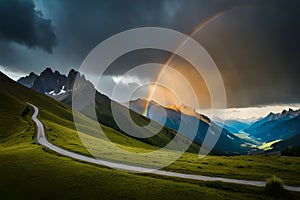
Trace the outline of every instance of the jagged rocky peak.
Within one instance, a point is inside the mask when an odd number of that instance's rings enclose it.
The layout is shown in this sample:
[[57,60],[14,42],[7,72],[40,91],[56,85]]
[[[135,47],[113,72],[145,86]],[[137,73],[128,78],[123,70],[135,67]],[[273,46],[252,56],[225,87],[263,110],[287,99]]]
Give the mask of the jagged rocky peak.
[[65,87],[67,90],[71,90],[73,89],[73,85],[76,77],[79,73],[73,69],[71,69],[68,74],[66,82]]
[[[66,88],[70,90],[75,90],[77,89],[89,87],[94,88],[93,84],[89,81],[86,79],[84,75],[80,74],[80,72],[76,71],[73,69],[71,69],[67,77]],[[76,79],[76,83],[75,81]]]
[[276,115],[276,114],[272,112],[271,112],[264,118],[273,119]]
[[288,110],[284,109],[281,113],[277,113],[276,116],[277,118],[288,117],[294,117],[299,115],[300,113],[300,109],[298,110],[294,110],[290,108]]
[[52,69],[48,67],[38,76],[34,82],[33,86],[31,88],[41,93],[49,93],[56,94],[61,92],[64,88],[66,81],[67,77],[66,76],[61,74],[57,71],[53,72],[53,70]]
[[41,75],[46,74],[53,74],[53,72],[51,68],[49,67],[47,67],[43,72],[42,70]]
[[30,72],[30,74],[26,77],[37,77],[37,74],[33,73],[35,72]]
[[299,115],[300,113],[300,109],[296,110],[294,110],[290,108],[289,109],[287,112],[288,115]]
[[[73,91],[73,89],[85,89],[89,88],[94,89],[94,87],[92,83],[87,80],[86,80],[85,76],[80,74],[80,73],[73,69],[69,70],[68,76],[61,74],[58,70],[54,71],[49,67],[48,67],[43,71],[41,72],[39,76],[33,73],[26,77],[21,78],[18,82],[24,85],[25,86],[44,94],[55,97],[55,98],[60,95],[69,93]],[[27,77],[31,77],[30,81],[29,78]],[[76,79],[76,83],[75,85],[75,81]]]
[[51,68],[47,68],[43,71],[42,71],[39,77],[40,78],[45,79],[49,79],[53,77],[54,77],[54,73]]
[[73,69],[72,68],[69,72],[67,77],[70,79],[75,79],[75,78],[77,74],[78,73],[80,72],[78,72]]
[[21,78],[17,80],[17,82],[29,88],[31,88],[34,82],[38,76],[38,75],[32,72],[27,76],[25,77],[21,77]]
[[264,118],[262,119],[265,119],[269,121],[272,120],[283,120],[292,118],[296,117],[300,115],[300,109],[296,110],[294,110],[290,108],[288,110],[284,109],[284,110],[278,113],[275,113],[271,112]]
[[288,111],[284,109],[281,113],[281,115],[285,115],[289,112]]

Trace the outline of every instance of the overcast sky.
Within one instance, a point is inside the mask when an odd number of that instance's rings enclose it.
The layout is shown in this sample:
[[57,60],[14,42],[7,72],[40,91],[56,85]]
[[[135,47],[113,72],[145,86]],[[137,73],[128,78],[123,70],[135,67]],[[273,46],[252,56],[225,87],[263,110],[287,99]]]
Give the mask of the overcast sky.
[[[28,73],[32,71],[38,74],[47,67],[67,74],[71,68],[78,69],[83,60],[94,47],[107,38],[122,31],[134,28],[150,26],[170,28],[186,34],[190,33],[203,21],[222,11],[226,14],[209,24],[193,36],[209,53],[217,65],[223,77],[227,94],[228,107],[243,107],[276,104],[300,103],[300,95],[299,85],[300,63],[300,17],[299,13],[300,1],[296,0],[250,0],[246,1],[240,0],[197,0],[193,1],[161,0],[156,1],[130,0],[91,1],[79,0],[50,1],[30,0],[0,0],[0,70],[15,77]],[[158,62],[163,63],[169,55],[165,52],[148,51],[125,56],[116,62],[107,73],[107,84],[118,82],[120,76],[134,65],[146,62]],[[120,83],[127,87],[131,84],[142,84],[146,78],[144,74],[140,73]],[[194,85],[199,80],[198,96],[202,96],[204,106],[210,101],[202,79],[193,80]],[[188,76],[190,67],[178,58],[173,65]],[[146,75],[155,78],[157,70]],[[143,59],[133,59],[142,54]],[[101,92],[109,93],[108,89]]]

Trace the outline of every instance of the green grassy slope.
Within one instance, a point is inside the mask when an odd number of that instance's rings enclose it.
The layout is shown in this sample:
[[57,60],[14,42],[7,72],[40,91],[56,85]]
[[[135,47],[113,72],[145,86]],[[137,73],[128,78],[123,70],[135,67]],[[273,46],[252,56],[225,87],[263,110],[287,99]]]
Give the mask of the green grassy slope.
[[[300,167],[300,157],[292,158],[294,157],[255,155],[231,156],[207,156],[204,158],[199,158],[198,154],[190,153],[185,153],[177,160],[169,166],[165,168],[166,170],[189,173],[214,176],[245,179],[256,180],[265,180],[271,176],[275,175],[283,179],[285,184],[300,186],[300,177],[298,170]],[[66,129],[62,126],[58,126],[49,121],[42,120],[47,128],[47,133],[49,136],[49,140],[53,143],[61,146],[70,150],[84,154],[86,150],[85,146],[78,140],[78,136],[76,131],[72,129]],[[148,146],[145,144],[138,145],[134,142],[135,150],[142,151],[146,148],[152,149],[150,148],[154,146]],[[123,144],[124,149],[129,150],[132,148],[125,148],[131,144],[130,140]],[[60,130],[64,130],[70,134],[60,134]],[[94,137],[91,142],[98,143]],[[115,140],[119,140],[116,137]]]
[[[63,132],[73,132],[75,128],[73,121],[73,116],[70,107],[62,103],[58,102],[51,98],[33,91],[21,85],[17,84],[4,75],[0,75],[0,81],[1,85],[6,86],[0,88],[0,90],[3,94],[11,96],[16,98],[23,102],[28,102],[37,106],[40,110],[42,119],[46,126],[48,126],[48,122],[53,122],[57,125],[61,125],[68,128]],[[107,137],[113,142],[124,145],[141,147],[145,148],[156,149],[153,146],[161,147],[164,146],[170,142],[176,133],[176,132],[172,130],[167,128],[163,128],[161,132],[150,138],[140,139],[136,139],[125,134],[120,132],[116,129],[109,128],[108,126],[102,125],[101,126],[104,130]],[[94,127],[95,122],[84,116],[80,115],[82,123],[81,123],[85,128],[85,132],[94,136],[99,136],[99,130],[91,129],[91,127]],[[193,143],[187,151],[194,152],[198,152],[200,147],[197,144]],[[74,140],[75,143],[80,143],[80,141],[75,141],[79,137],[75,137]],[[143,117],[143,123],[147,123],[147,119]],[[49,131],[48,135],[50,136],[53,132]],[[101,118],[105,118],[105,115],[101,115]],[[62,143],[58,142],[55,144],[59,145]],[[138,115],[135,112],[134,116]],[[102,113],[106,112],[104,110]],[[184,140],[184,137],[181,138]],[[103,105],[104,107],[107,105]],[[141,120],[139,116],[139,120]]]
[[270,155],[253,155],[231,156],[207,156],[204,158],[199,159],[195,154],[186,153],[172,164],[167,167],[166,166],[166,170],[187,173],[221,177],[234,178],[250,180],[261,180],[263,181],[274,175],[283,179],[284,184],[298,186],[300,186],[300,177],[299,173],[300,165],[300,161],[299,157],[293,157]]
[[29,143],[32,141],[32,137],[36,131],[32,121],[27,119],[27,116],[33,113],[31,109],[29,109],[25,103],[9,95],[5,95],[0,90],[0,98],[1,96],[0,105],[0,111],[1,115],[0,126],[0,147],[10,147],[16,145],[21,145],[24,143]]
[[[1,198],[6,199],[107,199],[198,199],[230,199],[234,198],[241,199],[281,199],[283,196],[292,199],[298,199],[300,194],[288,192],[273,197],[262,188],[250,187],[218,183],[205,183],[197,181],[189,181],[177,179],[171,179],[164,177],[136,175],[76,161],[66,157],[60,156],[46,149],[39,145],[35,144],[33,136],[36,136],[36,128],[31,119],[33,111],[25,102],[29,100],[30,94],[26,94],[26,97],[16,98],[18,91],[14,90],[11,85],[10,92],[5,92],[1,86],[0,97],[1,121],[0,132],[0,190]],[[31,102],[41,108],[42,112],[40,117],[47,121],[48,126],[59,127],[50,123],[53,118],[61,119],[65,115],[67,120],[69,114],[63,112],[64,105],[53,101],[48,98],[33,94],[35,98]],[[48,136],[54,138],[53,142],[58,140],[59,135],[63,135],[62,140],[67,139],[69,132],[54,130],[47,131]],[[58,116],[53,116],[53,112],[48,112],[47,105],[58,112]],[[68,124],[68,120],[57,123],[64,124],[72,130],[72,124]],[[16,91],[16,97],[10,94]],[[50,132],[56,132],[56,135]]]
[[[40,111],[40,118],[44,124],[47,136],[50,142],[65,149],[86,155],[90,155],[86,148],[80,139],[73,123],[71,111],[69,107],[50,98],[32,91],[22,86],[15,83],[4,76],[0,78],[1,84],[7,87],[0,87],[1,97],[1,111],[2,117],[0,129],[2,133],[0,139],[4,137],[5,144],[2,142],[0,145],[5,145],[10,144],[9,141],[13,143],[16,141],[15,136],[8,133],[9,137],[6,137],[5,131],[9,130],[13,133],[27,129],[29,125],[23,122],[18,115],[22,115],[23,110],[28,106],[25,102],[29,102],[39,107]],[[300,179],[297,168],[300,169],[300,158],[295,158],[275,156],[245,156],[223,157],[208,156],[202,159],[199,158],[197,154],[185,153],[182,157],[166,168],[167,170],[206,175],[257,180],[264,180],[274,175],[278,176],[284,180],[285,184],[296,185],[300,186]],[[120,147],[128,151],[138,152],[151,151],[158,148],[134,139],[118,132],[108,127],[102,126],[106,130],[105,132],[109,134],[109,138],[113,141]],[[101,144],[101,148],[108,148],[107,144],[101,140],[100,135],[96,135],[99,139],[82,135],[85,139],[95,145]],[[86,117],[82,116],[83,123],[86,127],[86,132],[92,135],[98,130],[91,130],[93,121]],[[123,155],[116,154],[113,160],[122,160]],[[23,135],[17,141],[21,142],[26,139]],[[7,129],[12,126],[15,129]],[[16,120],[13,123],[11,119]],[[10,119],[5,116],[10,116]]]
[[[84,134],[80,134],[81,138],[79,136],[74,125],[72,112],[70,107],[62,103],[56,101],[49,97],[42,95],[16,83],[3,75],[0,78],[0,84],[6,86],[0,88],[2,95],[12,98],[15,101],[19,101],[25,107],[22,109],[28,109],[31,107],[24,102],[32,103],[40,109],[40,117],[45,126],[47,135],[50,141],[54,144],[65,149],[86,155],[90,155],[89,151],[93,151],[93,154],[97,153],[102,159],[113,161],[118,161],[123,159],[123,163],[132,163],[132,160],[136,160],[135,155],[128,155],[128,152],[138,152],[153,151],[157,149],[156,147],[125,135],[111,128],[101,125],[107,137],[109,137],[110,141],[104,140],[104,134],[94,126],[98,123],[79,113],[77,113],[80,119],[79,125],[84,128]],[[120,148],[128,150],[120,154],[115,151],[109,154],[105,154],[108,150],[111,152],[111,141]],[[159,142],[165,139],[170,139],[169,135],[162,135],[155,141]],[[82,139],[92,147],[87,152],[87,150],[82,142]],[[171,159],[173,153],[166,152],[163,157]],[[139,163],[148,163],[148,158],[144,158],[144,160],[138,160]],[[195,146],[194,151],[199,150],[199,146]],[[154,165],[159,165],[159,163],[149,161]],[[3,129],[8,128],[4,124]],[[5,100],[5,102],[10,102],[10,100]],[[155,159],[155,157],[149,159]]]
[[273,196],[262,188],[250,187],[220,183],[206,183],[194,181],[181,181],[177,179],[168,180],[161,177],[142,176],[109,169],[84,163],[76,162],[68,158],[55,155],[44,151],[40,146],[34,145],[30,145],[21,147],[17,146],[9,148],[1,149],[0,159],[1,163],[0,168],[1,173],[0,186],[0,192],[2,199],[234,199],[280,199],[284,198],[293,199],[299,199],[300,195],[296,193],[286,192],[282,194],[277,194]]
[[[123,123],[127,125],[128,130],[124,132],[124,131],[120,129],[112,115],[111,105],[114,104],[117,109],[117,115],[122,116],[123,121],[129,119],[124,115],[129,111],[132,120],[137,124],[141,126],[147,125],[150,121],[149,119],[123,106],[116,102],[112,101],[104,95],[98,92],[96,92],[94,88],[87,87],[89,88],[83,88],[76,90],[73,94],[75,99],[78,98],[80,99],[83,96],[88,95],[93,92],[95,92],[95,100],[96,110],[97,120],[102,124],[130,137],[148,144],[158,147],[165,147],[174,137],[177,132],[167,127],[163,127],[158,133],[152,128],[157,127],[162,127],[159,123],[152,121],[152,126],[143,128],[143,132],[142,133],[139,128],[137,131],[136,127],[130,126],[131,122],[129,120]],[[95,109],[95,105],[88,105],[81,109],[82,113],[92,118],[91,111]],[[198,152],[200,148],[198,144],[192,143],[187,151],[192,153]],[[72,105],[72,98],[70,94],[62,101],[68,105]],[[187,138],[179,134],[178,135],[181,139],[177,142],[182,144]],[[137,138],[131,135],[145,136]],[[154,135],[150,137],[146,137],[150,135]],[[107,136],[110,137],[110,135]]]
[[[4,75],[0,75],[0,83],[2,87],[0,87],[0,91],[2,95],[13,98],[15,102],[16,101],[20,101],[20,104],[26,106],[26,102],[33,104],[40,109],[40,116],[43,122],[46,127],[47,134],[54,144],[72,150],[74,149],[66,145],[66,142],[72,141],[71,142],[78,145],[81,144],[73,122],[73,117],[72,112],[70,107],[51,98],[33,91],[21,85],[17,84]],[[123,134],[111,128],[101,125],[104,130],[106,135],[111,141],[121,145],[149,149],[156,149],[156,147],[145,143]],[[101,137],[101,133],[99,133],[99,130],[92,129],[91,127],[95,127],[95,122],[84,116],[78,113],[82,122],[81,125],[85,127],[86,133],[97,137]],[[170,139],[170,137],[166,135],[162,135],[157,141],[153,141],[150,143],[160,145],[159,143],[163,140]],[[195,143],[192,149],[196,153],[199,147]],[[3,102],[9,102],[9,100],[3,99]],[[88,152],[84,152],[84,154],[88,154]],[[57,137],[58,134],[61,137]],[[6,127],[4,123],[4,128]],[[61,134],[59,133],[64,132]]]

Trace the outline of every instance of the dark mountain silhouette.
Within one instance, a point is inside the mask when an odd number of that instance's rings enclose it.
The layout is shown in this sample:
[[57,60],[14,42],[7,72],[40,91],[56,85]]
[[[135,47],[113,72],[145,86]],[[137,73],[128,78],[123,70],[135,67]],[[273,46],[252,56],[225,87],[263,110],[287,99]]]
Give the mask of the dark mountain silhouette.
[[65,75],[61,75],[58,71],[53,72],[51,69],[52,68],[46,68],[36,79],[33,84],[32,89],[39,92],[44,94],[47,93],[57,94],[62,90],[64,85],[65,85],[67,77]]
[[80,88],[89,87],[94,88],[94,86],[90,82],[85,79],[84,75],[81,75],[73,69],[69,72],[68,76],[61,74],[57,71],[53,72],[51,68],[46,68],[39,76],[33,73],[30,73],[30,75],[19,79],[17,82],[40,93],[45,94],[57,100],[62,101],[69,96],[72,92],[76,76],[79,75],[79,77],[76,83],[75,88]]
[[36,73],[31,72],[28,76],[20,78],[17,82],[29,88],[31,88],[33,86],[34,82],[38,76],[39,75],[34,74]]

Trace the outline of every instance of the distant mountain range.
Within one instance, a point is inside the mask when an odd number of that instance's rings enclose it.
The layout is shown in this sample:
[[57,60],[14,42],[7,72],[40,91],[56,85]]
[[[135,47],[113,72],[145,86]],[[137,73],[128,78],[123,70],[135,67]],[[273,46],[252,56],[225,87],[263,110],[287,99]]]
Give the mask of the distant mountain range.
[[300,133],[300,109],[295,111],[291,109],[287,110],[284,110],[280,113],[276,114],[272,112],[265,117],[257,121],[247,128],[244,131],[248,133],[253,137],[258,139],[263,142],[268,142],[279,139],[282,140],[289,138],[295,135]]
[[[251,152],[250,146],[252,146],[246,141],[236,136],[225,129],[223,129],[215,123],[210,120],[207,116],[196,113],[195,110],[186,106],[180,106],[174,105],[165,107],[159,104],[154,101],[150,101],[148,105],[148,109],[151,110],[153,106],[156,112],[149,112],[147,116],[151,119],[156,121],[174,130],[179,131],[180,126],[184,126],[182,134],[188,137],[192,137],[189,132],[194,131],[188,128],[194,123],[200,124],[196,130],[196,135],[194,141],[199,144],[203,144],[204,139],[208,134],[212,137],[216,137],[215,132],[221,131],[220,136],[214,148],[214,152],[220,155],[239,154],[243,154]],[[147,101],[143,99],[138,99],[129,102],[129,108],[141,114],[143,113],[144,108]],[[162,113],[166,111],[166,119],[161,115],[156,113]]]
[[216,119],[215,122],[216,123],[221,126],[223,125],[225,129],[226,129],[231,132],[231,133],[236,134],[243,132],[244,129],[248,128],[251,124],[252,123],[242,121],[234,120],[233,119],[227,120],[221,122],[221,120]]
[[284,110],[280,113],[272,113],[272,112],[265,117],[257,121],[243,131],[249,133],[249,136],[261,142],[265,143],[277,140],[281,140],[271,145],[271,151],[282,151],[286,154],[288,153],[292,155],[296,154],[300,156],[300,110],[294,110],[290,109],[288,110]]

